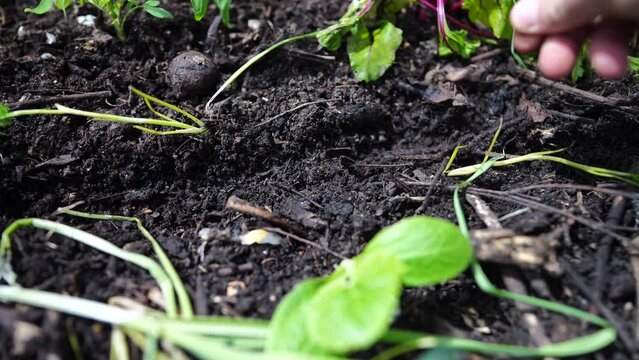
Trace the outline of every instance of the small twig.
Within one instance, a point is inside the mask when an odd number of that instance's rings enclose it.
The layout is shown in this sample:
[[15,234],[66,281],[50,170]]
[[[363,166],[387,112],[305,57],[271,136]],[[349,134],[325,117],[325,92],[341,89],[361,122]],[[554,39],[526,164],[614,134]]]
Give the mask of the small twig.
[[636,345],[632,337],[628,333],[624,327],[617,318],[617,317],[602,301],[592,290],[592,289],[583,278],[572,266],[570,262],[562,258],[560,262],[565,272],[577,288],[582,294],[585,297],[596,306],[603,317],[610,322],[617,332],[624,346],[629,352],[633,353],[636,349]]
[[252,205],[248,202],[233,195],[227,200],[226,208],[235,211],[257,217],[278,225],[285,227],[299,233],[303,233],[301,227],[285,217],[275,215],[274,213],[266,209]]
[[287,49],[287,52],[291,54],[292,56],[311,61],[322,62],[328,62],[336,60],[335,56],[317,54],[301,50],[292,48],[293,49]]
[[[526,325],[529,333],[536,345],[541,346],[551,343],[536,315],[531,312],[532,306],[523,303],[517,302],[516,307],[523,312],[522,319]],[[502,229],[503,227],[494,212],[486,202],[478,196],[466,193],[466,199],[484,223],[488,229]],[[506,265],[501,268],[501,274],[504,284],[509,291],[524,295],[528,295],[527,287],[522,275],[515,267]]]
[[555,110],[547,109],[548,112],[553,115],[557,117],[564,118],[570,120],[577,121],[581,121],[585,122],[594,123],[596,122],[596,120],[576,115],[570,114]]
[[[597,261],[595,270],[594,289],[595,292],[598,297],[603,299],[605,291],[606,275],[607,266],[613,241],[612,237],[605,235],[599,243],[599,247],[597,253]],[[626,201],[624,197],[620,196],[613,197],[613,200],[606,221],[606,225],[619,225],[623,218],[626,207]]]
[[592,229],[608,235],[622,242],[625,247],[630,240],[630,239],[607,229],[604,223],[596,222],[557,208],[515,195],[509,194],[505,194],[500,191],[484,189],[473,187],[469,187],[466,191],[486,196],[491,197],[525,206],[546,212],[557,214],[566,217],[591,228]]
[[322,205],[315,201],[311,199],[306,195],[292,188],[288,187],[285,186],[279,183],[273,183],[273,186],[292,193],[297,195],[303,198],[308,201],[308,202],[314,206],[319,209],[323,209],[324,208]]
[[563,92],[590,100],[598,103],[604,105],[620,109],[621,110],[635,114],[639,112],[637,110],[627,106],[620,106],[620,100],[606,97],[570,86],[560,82],[556,82],[539,76],[532,70],[519,69],[520,73],[526,78],[531,81],[535,81],[543,85],[551,87]]
[[388,164],[379,164],[359,163],[354,163],[354,166],[366,167],[375,168],[388,168],[403,167],[407,167],[414,166],[414,163],[408,163]]
[[636,193],[620,190],[595,186],[572,184],[565,184],[549,183],[547,184],[540,184],[506,190],[505,193],[514,194],[534,190],[555,188],[556,189],[579,190],[584,190],[597,192],[609,194],[611,195],[622,196],[629,198],[636,196]]
[[520,73],[528,80],[535,81],[543,85],[549,86],[556,89],[569,94],[585,98],[596,102],[602,104],[610,106],[617,106],[619,102],[618,100],[609,98],[590,92],[573,87],[560,82],[556,82],[545,78],[540,76],[532,70],[519,69]]
[[482,53],[474,56],[470,58],[470,62],[478,62],[484,60],[489,59],[502,53],[505,50],[502,48],[497,48]]
[[56,103],[69,102],[90,99],[102,98],[107,97],[111,95],[111,91],[106,91],[90,92],[86,93],[66,95],[61,95],[36,99],[28,100],[17,102],[7,104],[7,106],[13,110],[20,109],[27,107],[39,106]]
[[264,230],[277,233],[281,235],[289,237],[297,241],[313,247],[317,248],[343,260],[347,259],[346,257],[338,253],[333,251],[330,249],[312,241],[301,237],[291,233],[289,233],[278,228],[263,228]]
[[634,326],[635,334],[635,341],[639,342],[639,236],[634,238],[627,250],[630,256],[631,265],[633,270],[633,274],[635,279],[635,322]]
[[324,100],[321,100],[304,103],[285,111],[266,120],[260,123],[256,124],[253,128],[256,128],[262,126],[280,118],[281,117],[301,109],[305,107],[317,104],[328,103],[338,101],[335,99],[328,99]]
[[424,200],[420,206],[415,212],[417,214],[422,214],[426,208],[430,199],[431,195],[433,192],[436,186],[439,182],[443,174],[450,157],[448,157],[443,159],[437,172],[435,176],[424,197]]

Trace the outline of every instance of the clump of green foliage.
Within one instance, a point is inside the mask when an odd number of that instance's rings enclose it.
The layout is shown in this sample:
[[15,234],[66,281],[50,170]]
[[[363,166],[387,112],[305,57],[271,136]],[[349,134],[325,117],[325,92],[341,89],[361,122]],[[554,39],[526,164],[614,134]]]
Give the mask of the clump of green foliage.
[[[109,19],[111,24],[115,30],[118,38],[123,41],[127,39],[124,28],[126,21],[131,14],[138,10],[142,10],[152,16],[163,19],[172,19],[173,15],[169,12],[161,7],[159,0],[148,0],[143,2],[136,0],[77,0],[77,5],[82,6],[89,5],[98,9]],[[26,8],[25,12],[38,14],[41,15],[54,9],[54,7],[64,12],[74,3],[74,0],[40,0],[39,4],[34,8]]]
[[272,318],[266,349],[271,352],[289,352],[328,355],[342,355],[359,350],[367,349],[388,332],[391,323],[398,312],[399,300],[403,287],[418,287],[436,284],[458,276],[469,264],[472,258],[472,246],[455,225],[443,220],[422,216],[415,216],[401,221],[377,233],[361,254],[354,258],[346,260],[329,276],[302,281],[280,304]]

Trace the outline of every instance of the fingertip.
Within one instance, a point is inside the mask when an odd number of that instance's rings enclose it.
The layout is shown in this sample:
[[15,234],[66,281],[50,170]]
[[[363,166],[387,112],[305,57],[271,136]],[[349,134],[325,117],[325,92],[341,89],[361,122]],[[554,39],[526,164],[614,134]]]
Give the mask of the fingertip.
[[540,15],[540,5],[538,0],[521,0],[516,2],[510,13],[510,20],[513,27],[517,32],[528,33],[535,33],[539,31]]
[[513,40],[514,44],[516,50],[523,53],[529,53],[536,50],[540,47],[543,37],[536,35],[532,35],[520,33],[515,33]]
[[591,38],[591,43],[589,51],[589,57],[593,68],[600,77],[611,79],[617,79],[623,77],[626,73],[628,69],[629,42],[632,32],[629,27],[607,23],[601,25],[593,31]]
[[547,37],[541,46],[538,61],[538,65],[541,72],[545,77],[556,80],[565,78],[571,73],[575,65],[579,51],[579,43],[572,37],[568,35],[553,35]]

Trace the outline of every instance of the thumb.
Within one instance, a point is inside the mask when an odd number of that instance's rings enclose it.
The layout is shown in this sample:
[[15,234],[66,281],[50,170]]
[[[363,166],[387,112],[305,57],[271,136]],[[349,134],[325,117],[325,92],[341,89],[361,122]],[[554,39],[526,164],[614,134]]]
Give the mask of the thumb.
[[574,29],[591,23],[599,16],[607,16],[613,13],[620,4],[633,2],[629,0],[521,0],[516,3],[511,12],[510,17],[512,25],[516,31],[527,34],[546,34],[559,33]]

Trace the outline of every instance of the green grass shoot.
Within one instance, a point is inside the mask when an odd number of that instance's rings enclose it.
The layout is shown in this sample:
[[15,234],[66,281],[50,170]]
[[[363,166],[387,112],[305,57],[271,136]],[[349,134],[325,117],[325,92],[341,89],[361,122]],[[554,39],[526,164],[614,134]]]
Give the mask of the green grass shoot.
[[[28,109],[11,111],[5,106],[0,104],[0,127],[7,126],[10,124],[10,120],[19,117],[37,115],[72,115],[85,117],[94,121],[101,121],[115,123],[130,124],[135,128],[144,132],[156,135],[202,134],[207,131],[203,122],[199,119],[186,111],[166,102],[156,98],[131,86],[129,88],[132,93],[142,98],[150,111],[159,118],[141,118],[125,116],[81,110],[68,107],[58,104],[54,104],[55,109]],[[157,105],[173,111],[187,118],[190,122],[183,122],[157,111],[154,105]]]

